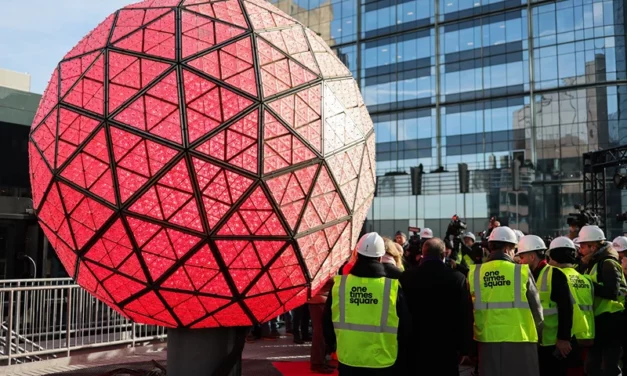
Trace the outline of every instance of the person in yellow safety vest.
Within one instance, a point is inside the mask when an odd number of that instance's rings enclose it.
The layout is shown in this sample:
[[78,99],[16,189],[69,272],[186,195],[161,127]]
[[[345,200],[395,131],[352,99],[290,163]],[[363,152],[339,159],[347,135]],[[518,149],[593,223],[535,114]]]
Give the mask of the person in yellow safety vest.
[[513,263],[514,250],[518,241],[515,233],[510,228],[502,226],[494,229],[488,240],[490,255],[485,263],[471,266],[469,274],[469,288],[473,298],[474,314],[474,338],[478,342],[479,372],[480,376],[539,376],[539,370],[537,346],[539,334],[542,330],[543,315],[539,296],[534,279],[528,266]]
[[333,287],[326,303],[323,321],[323,327],[326,344],[336,346],[339,364],[338,368],[340,376],[369,376],[404,375],[406,368],[406,358],[405,353],[411,333],[411,318],[398,280],[387,278],[381,260],[385,253],[384,241],[376,232],[363,235],[357,246],[357,259],[349,274],[335,277]]
[[621,266],[618,261],[619,257],[617,252],[606,239],[603,231],[597,226],[583,226],[579,233],[578,240],[580,245],[581,263],[587,276],[593,281],[594,295],[595,334],[594,343],[590,349],[586,361],[585,369],[588,376],[612,376],[621,375],[620,359],[622,350],[621,345],[624,334],[624,293],[627,286]]
[[[559,352],[559,356],[565,358],[571,350],[570,340],[571,336],[573,306],[571,301],[568,283],[566,276],[560,272],[554,273],[553,269],[545,259],[546,244],[543,239],[535,235],[528,235],[521,238],[518,245],[518,255],[522,264],[529,265],[538,287],[544,316],[543,328],[538,355],[540,366],[540,376],[565,375],[566,369],[565,362],[559,362],[555,356]],[[563,370],[559,367],[563,365]]]
[[[547,292],[543,292],[543,286],[556,286],[555,281],[561,275],[565,276],[568,286],[568,291],[557,293],[553,287],[550,293],[550,309],[554,309],[554,296],[561,294],[566,296],[570,303],[569,316],[558,300],[557,308],[558,331],[546,330],[550,323],[549,315],[545,309],[545,329],[542,337],[543,349],[554,349],[552,360],[554,368],[546,375],[567,375],[569,368],[579,368],[583,366],[581,355],[581,347],[590,345],[595,337],[593,303],[594,299],[592,282],[579,273],[575,268],[577,260],[577,250],[574,242],[567,237],[563,236],[555,239],[550,243],[548,255],[550,259],[549,264],[552,268],[542,275],[538,281],[542,303],[546,304],[543,299]],[[568,346],[562,340],[570,335]],[[558,346],[547,346],[554,343]],[[546,351],[547,356],[550,351]]]

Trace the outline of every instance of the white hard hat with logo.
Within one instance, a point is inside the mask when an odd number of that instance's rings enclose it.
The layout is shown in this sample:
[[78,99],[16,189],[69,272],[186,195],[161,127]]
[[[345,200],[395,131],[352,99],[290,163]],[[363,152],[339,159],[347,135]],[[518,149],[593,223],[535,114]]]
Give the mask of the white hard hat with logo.
[[600,242],[606,240],[605,234],[602,229],[595,225],[588,225],[581,228],[578,238],[578,243],[595,242]]
[[618,236],[620,237],[617,237],[613,240],[612,245],[615,250],[619,252],[624,252],[627,248],[627,237],[622,236]]
[[385,247],[383,238],[379,234],[375,232],[371,232],[366,234],[361,237],[357,245],[357,252],[362,255],[367,257],[376,258],[381,257],[385,255]]
[[467,232],[463,234],[463,238],[469,238],[473,240],[473,242],[477,240],[476,239],[475,235],[471,232]]
[[513,230],[508,227],[504,226],[500,226],[493,229],[488,240],[490,242],[501,242],[508,243],[516,245],[518,243],[518,239],[516,235]]
[[535,235],[528,235],[521,238],[518,243],[518,254],[538,251],[542,251],[546,250],[546,246],[543,240],[539,237]]
[[429,228],[425,228],[421,231],[420,235],[421,239],[429,239],[433,238],[433,231]]

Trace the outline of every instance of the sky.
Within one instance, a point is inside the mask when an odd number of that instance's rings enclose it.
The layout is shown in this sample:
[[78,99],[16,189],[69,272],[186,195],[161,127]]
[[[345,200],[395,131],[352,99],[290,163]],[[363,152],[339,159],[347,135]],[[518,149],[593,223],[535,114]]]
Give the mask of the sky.
[[67,52],[110,14],[122,7],[138,1],[134,0],[7,0],[2,2],[0,16],[0,67],[15,71],[28,73],[32,76],[31,91],[40,94],[44,91],[55,67]]

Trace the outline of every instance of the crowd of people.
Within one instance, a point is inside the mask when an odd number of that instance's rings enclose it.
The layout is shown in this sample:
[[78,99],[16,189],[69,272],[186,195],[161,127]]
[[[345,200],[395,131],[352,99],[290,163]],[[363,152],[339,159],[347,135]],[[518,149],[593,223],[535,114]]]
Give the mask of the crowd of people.
[[[337,367],[341,376],[425,375],[430,376],[459,375],[459,364],[475,365],[473,375],[490,376],[611,376],[621,375],[621,365],[627,361],[622,349],[627,343],[625,328],[625,308],[627,260],[627,237],[619,237],[608,243],[601,228],[590,225],[572,229],[568,236],[548,239],[527,235],[491,220],[489,230],[479,236],[466,232],[453,236],[449,230],[441,240],[428,228],[409,238],[400,231],[391,239],[371,232],[362,236],[351,257],[334,278],[317,291],[308,304],[285,315],[287,333],[293,334],[295,344],[311,340],[311,372],[331,375]],[[276,339],[276,322],[260,326],[259,338]],[[332,353],[337,362],[329,362]]]
[[626,282],[622,265],[626,265],[627,238],[619,237],[609,243],[599,226],[584,226],[577,232],[549,241],[534,235],[526,235],[494,222],[483,242],[477,242],[474,233],[464,233],[457,239],[434,237],[430,229],[421,230],[419,247],[412,246],[403,233],[398,232],[393,240],[369,232],[361,238],[352,257],[334,279],[324,308],[322,328],[326,346],[337,351],[340,376],[394,375],[459,375],[459,364],[466,362],[475,365],[474,375],[487,376],[620,375],[623,358]]

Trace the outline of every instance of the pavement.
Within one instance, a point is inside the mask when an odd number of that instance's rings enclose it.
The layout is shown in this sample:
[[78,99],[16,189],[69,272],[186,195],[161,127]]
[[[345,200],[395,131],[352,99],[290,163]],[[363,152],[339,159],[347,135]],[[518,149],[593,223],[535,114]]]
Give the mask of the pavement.
[[[316,375],[309,372],[309,356],[311,347],[310,343],[300,345],[294,344],[291,336],[283,334],[278,340],[274,341],[259,340],[254,343],[247,343],[243,353],[242,370],[242,376],[303,376]],[[167,352],[163,349],[151,351],[136,351],[130,354],[112,356],[96,358],[96,357],[87,358],[82,362],[74,362],[70,365],[37,367],[35,363],[31,363],[32,369],[8,373],[13,376],[100,376],[117,369],[124,368],[132,370],[143,370],[148,371],[156,368],[154,361],[165,367]],[[471,368],[465,366],[460,368],[460,376],[470,376]]]

